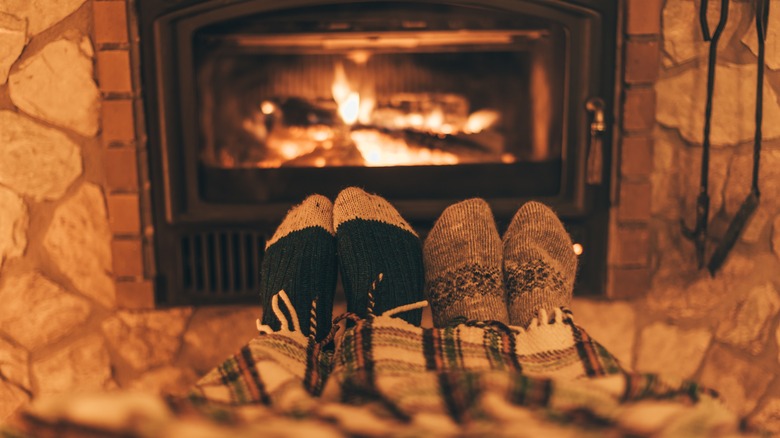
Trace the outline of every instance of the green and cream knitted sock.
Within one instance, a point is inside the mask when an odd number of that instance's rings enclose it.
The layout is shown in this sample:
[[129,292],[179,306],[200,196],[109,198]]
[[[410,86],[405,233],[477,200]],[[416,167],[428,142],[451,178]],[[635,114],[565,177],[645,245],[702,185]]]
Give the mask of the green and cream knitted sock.
[[441,215],[426,238],[423,250],[426,282],[425,291],[430,304],[435,327],[445,327],[459,317],[464,317],[469,320],[496,320],[508,324],[505,291],[503,287],[501,267],[502,251],[500,238],[489,206],[483,199],[470,199],[448,207]]
[[[388,201],[378,196],[369,194],[358,188],[351,187],[341,191],[334,203],[333,216],[342,280],[347,301],[347,310],[363,317],[367,317],[369,304],[368,294],[373,282],[382,274],[382,278],[373,294],[374,302],[373,314],[378,315],[390,309],[422,300],[422,292],[424,279],[421,244],[417,234]],[[414,325],[420,325],[422,314],[421,309],[400,313],[399,317]]]
[[320,195],[312,195],[290,210],[272,237],[267,243],[261,266],[261,275],[260,286],[263,309],[262,322],[277,331],[282,326],[271,308],[271,298],[281,290],[285,291],[294,307],[304,335],[309,335],[312,301],[317,298],[317,339],[323,339],[331,329],[333,299],[337,277],[336,256],[336,243],[334,234],[332,217],[333,207],[330,200]]
[[540,309],[545,309],[551,316],[555,308],[570,305],[577,266],[577,258],[573,250],[571,239],[556,215],[551,209],[540,203],[531,201],[523,205],[516,213],[503,237],[504,280],[508,295],[509,320],[512,325],[527,327]]

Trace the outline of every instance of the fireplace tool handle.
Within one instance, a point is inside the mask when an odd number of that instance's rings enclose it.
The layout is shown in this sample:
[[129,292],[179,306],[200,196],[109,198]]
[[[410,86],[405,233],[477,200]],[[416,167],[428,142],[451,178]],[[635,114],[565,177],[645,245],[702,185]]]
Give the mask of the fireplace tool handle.
[[717,46],[726,24],[728,17],[729,0],[721,0],[720,18],[714,33],[710,34],[707,18],[708,0],[702,0],[700,12],[700,22],[704,40],[710,42],[708,65],[707,88],[701,166],[699,193],[696,203],[696,220],[694,229],[689,229],[682,221],[683,235],[694,242],[699,269],[704,267],[704,263],[708,233],[707,227],[710,199],[708,192],[710,141],[712,106],[717,56]]
[[604,109],[605,105],[601,98],[596,97],[589,99],[586,103],[586,109],[591,115],[589,146],[586,165],[586,182],[591,185],[600,185],[603,180],[603,136],[606,130],[606,126]]
[[765,63],[765,43],[767,32],[770,0],[756,0],[755,24],[757,32],[758,48],[758,60],[756,93],[755,122],[752,179],[750,192],[730,223],[724,237],[716,248],[708,264],[708,269],[713,276],[724,262],[728,254],[733,247],[750,217],[753,215],[759,204],[760,197],[759,182],[759,171],[762,137],[763,99],[763,87]]

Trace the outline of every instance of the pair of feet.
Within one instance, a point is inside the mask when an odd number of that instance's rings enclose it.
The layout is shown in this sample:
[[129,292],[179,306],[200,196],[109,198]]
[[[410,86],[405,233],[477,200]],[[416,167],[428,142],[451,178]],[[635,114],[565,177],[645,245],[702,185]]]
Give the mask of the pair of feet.
[[517,211],[503,237],[499,236],[492,213],[487,203],[481,199],[470,199],[448,207],[441,215],[427,237],[424,246],[424,257],[426,280],[426,296],[430,302],[435,326],[446,326],[463,317],[470,320],[494,320],[517,326],[527,327],[541,308],[551,315],[554,309],[570,304],[577,263],[570,238],[557,216],[547,207],[537,202],[528,202]]
[[[576,268],[576,260],[569,237],[555,214],[542,204],[531,201],[518,210],[502,240],[498,235],[491,211],[484,200],[472,199],[453,205],[444,211],[429,234],[423,247],[416,232],[385,199],[352,187],[341,191],[333,204],[325,196],[313,195],[291,210],[267,244],[261,270],[261,291],[264,309],[263,323],[277,330],[281,324],[275,313],[271,311],[272,297],[282,289],[289,296],[304,335],[316,330],[318,340],[324,338],[330,330],[333,298],[339,266],[349,311],[366,318],[371,307],[373,314],[381,314],[391,309],[420,301],[424,294],[430,300],[435,326],[442,327],[462,319],[494,320],[526,327],[539,309],[551,310],[569,304]],[[419,326],[422,314],[420,310],[412,310],[398,316],[410,323]]]
[[[322,195],[312,195],[290,210],[272,238],[268,240],[261,268],[260,286],[264,311],[262,323],[276,330],[282,325],[272,308],[272,297],[281,290],[285,291],[293,306],[302,331],[307,337],[313,330],[320,340],[330,331],[338,265],[347,302],[347,310],[365,319],[371,309],[373,314],[381,314],[391,309],[422,300],[424,279],[421,243],[419,237],[412,228],[386,200],[353,187],[342,190],[333,203]],[[422,310],[412,310],[398,315],[409,323],[419,325],[422,317]],[[292,321],[292,315],[285,315],[286,321]]]

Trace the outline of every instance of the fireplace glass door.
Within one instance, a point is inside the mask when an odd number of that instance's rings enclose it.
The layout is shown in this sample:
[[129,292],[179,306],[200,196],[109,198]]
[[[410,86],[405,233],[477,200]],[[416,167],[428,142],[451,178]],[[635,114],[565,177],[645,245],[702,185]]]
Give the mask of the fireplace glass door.
[[511,19],[469,9],[430,5],[408,4],[390,9],[373,5],[347,5],[324,14],[318,11],[263,15],[207,28],[196,34],[202,48],[198,65],[198,85],[202,138],[201,160],[205,166],[224,168],[337,167],[344,166],[388,167],[393,166],[426,166],[559,160],[562,141],[560,114],[563,99],[565,62],[565,33],[561,26],[539,20]]
[[[563,112],[567,63],[567,34],[561,23],[522,15],[508,16],[488,10],[427,3],[354,3],[345,5],[298,9],[248,16],[202,28],[195,33],[198,122],[201,133],[199,162],[206,180],[204,196],[212,201],[272,201],[305,196],[306,187],[298,190],[294,179],[321,180],[334,189],[349,185],[363,185],[391,196],[443,196],[441,190],[419,189],[445,183],[468,169],[476,170],[464,185],[473,189],[448,195],[473,196],[487,192],[485,178],[524,174],[537,180],[538,195],[554,194],[559,187],[562,146],[565,140]],[[416,173],[417,187],[403,189],[378,182]],[[515,178],[496,194],[513,195],[525,190]],[[366,168],[400,168],[406,171],[381,170],[366,174]],[[541,164],[529,173],[528,162]],[[452,166],[467,166],[453,172]],[[287,172],[267,172],[284,168]]]

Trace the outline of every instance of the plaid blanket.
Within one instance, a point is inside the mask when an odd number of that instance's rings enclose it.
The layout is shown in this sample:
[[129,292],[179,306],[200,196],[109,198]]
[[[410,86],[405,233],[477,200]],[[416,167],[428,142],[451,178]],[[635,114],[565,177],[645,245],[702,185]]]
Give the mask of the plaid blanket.
[[[464,321],[443,329],[418,328],[388,314],[360,319],[350,313],[338,318],[330,335],[321,342],[315,342],[315,334],[304,338],[296,324],[283,323],[280,332],[260,327],[261,334],[201,379],[186,399],[133,399],[132,407],[111,416],[115,423],[90,426],[90,434],[97,436],[179,436],[197,430],[197,436],[307,435],[416,436],[587,436],[620,435],[723,436],[738,433],[738,419],[723,406],[712,392],[690,381],[670,380],[657,375],[630,373],[605,349],[576,324],[569,310],[557,309],[552,316],[542,312],[527,330],[494,322]],[[9,427],[0,430],[0,436],[36,436],[37,431],[68,424],[83,428],[90,421],[72,418],[80,402],[72,396],[58,403],[34,404]],[[104,403],[121,403],[122,395]],[[347,328],[339,331],[340,321],[347,320]]]
[[[542,311],[527,330],[494,322],[466,321],[441,329],[416,327],[388,315],[360,319],[350,314],[341,317],[353,323],[341,334],[318,343],[296,331],[284,330],[259,336],[197,383],[190,399],[204,406],[238,406],[261,404],[295,417],[326,417],[352,434],[371,435],[380,430],[426,429],[426,433],[441,431],[489,430],[494,434],[505,434],[501,426],[516,420],[527,424],[531,415],[546,428],[586,424],[589,430],[604,432],[604,428],[642,435],[673,427],[685,429],[687,435],[712,436],[715,432],[734,431],[738,421],[718,402],[714,393],[691,381],[671,380],[657,375],[630,373],[608,351],[577,325],[568,309],[557,309],[551,317]],[[376,425],[394,423],[394,427],[384,429]],[[335,349],[324,348],[332,340]]]

